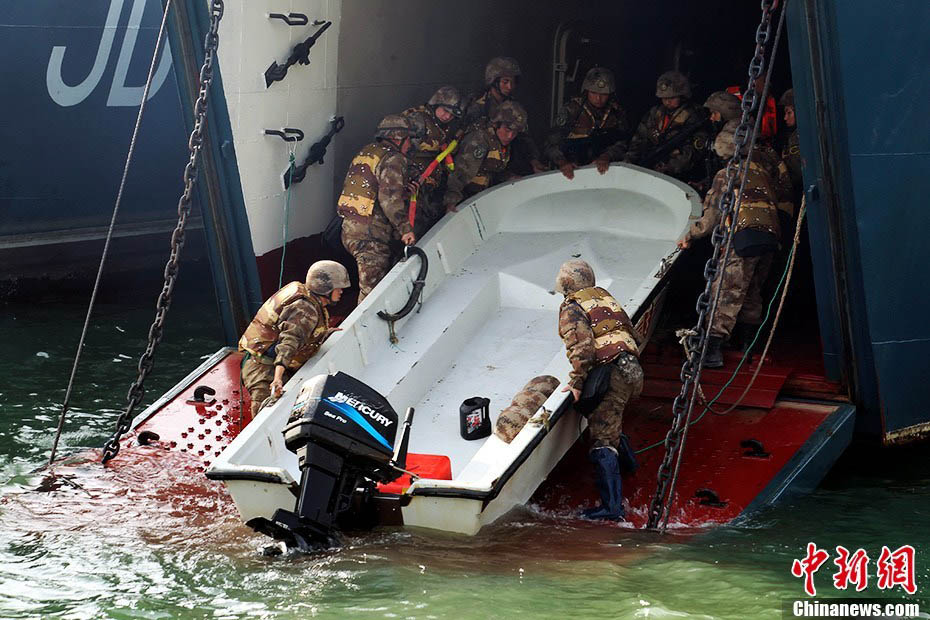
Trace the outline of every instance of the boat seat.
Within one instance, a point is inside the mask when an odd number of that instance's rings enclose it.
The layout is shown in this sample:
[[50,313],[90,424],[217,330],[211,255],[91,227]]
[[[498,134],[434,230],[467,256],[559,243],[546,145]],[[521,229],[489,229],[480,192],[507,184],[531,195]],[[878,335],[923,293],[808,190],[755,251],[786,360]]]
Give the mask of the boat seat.
[[[406,470],[418,475],[422,478],[448,480],[452,480],[451,461],[448,456],[440,455],[408,453]],[[404,474],[399,478],[389,483],[378,485],[378,492],[385,493],[403,494],[412,483],[410,474]]]

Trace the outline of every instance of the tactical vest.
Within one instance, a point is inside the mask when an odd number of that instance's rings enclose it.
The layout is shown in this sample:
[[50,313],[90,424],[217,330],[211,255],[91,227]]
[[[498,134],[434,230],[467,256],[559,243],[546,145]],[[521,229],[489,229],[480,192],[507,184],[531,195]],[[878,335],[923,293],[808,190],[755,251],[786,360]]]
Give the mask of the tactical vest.
[[511,153],[509,146],[503,146],[498,138],[492,125],[487,124],[482,129],[487,132],[489,147],[477,173],[464,188],[466,195],[470,196],[478,193],[490,187],[495,175],[502,172],[506,169],[510,159]]
[[[432,111],[425,104],[415,108],[409,108],[402,113],[406,117],[416,115],[423,119],[426,130],[426,136],[418,142],[418,145],[407,154],[408,159],[412,162],[417,171],[416,177],[423,173],[438,155],[448,147],[450,142],[446,129],[436,120]],[[441,183],[443,173],[442,166],[437,166],[431,175],[425,180],[426,184],[435,187]]]
[[378,194],[378,187],[377,170],[383,158],[392,151],[396,150],[383,141],[379,141],[367,145],[359,152],[351,162],[337,206],[337,212],[344,217],[360,216],[366,218],[372,215]]
[[589,138],[596,130],[616,130],[619,124],[618,113],[619,108],[615,102],[611,101],[600,110],[589,105],[580,98],[574,98],[570,102],[579,107],[578,113],[575,115],[566,138],[571,139]]
[[754,156],[749,165],[747,175],[737,219],[736,231],[747,229],[753,229],[765,231],[780,236],[780,226],[777,213],[777,203],[772,186],[771,172],[760,162]]
[[313,305],[320,319],[307,341],[303,342],[291,361],[290,369],[297,369],[316,353],[325,339],[328,332],[329,318],[327,310],[317,297],[308,291],[303,283],[295,281],[284,286],[262,305],[239,341],[239,349],[259,358],[276,343],[280,334],[279,322],[281,313],[290,304],[300,299],[305,300]]
[[595,352],[597,364],[611,363],[620,353],[625,352],[638,356],[638,347],[633,332],[633,326],[626,312],[609,292],[599,287],[587,287],[567,296],[566,300],[578,303],[587,316],[591,324],[595,339]]

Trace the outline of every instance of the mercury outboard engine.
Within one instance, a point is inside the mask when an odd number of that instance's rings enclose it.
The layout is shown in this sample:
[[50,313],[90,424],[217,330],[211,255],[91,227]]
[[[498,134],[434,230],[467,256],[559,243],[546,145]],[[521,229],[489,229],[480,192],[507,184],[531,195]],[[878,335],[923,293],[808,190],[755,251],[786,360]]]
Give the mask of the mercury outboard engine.
[[300,490],[294,511],[278,509],[270,522],[252,524],[256,529],[305,551],[314,546],[332,546],[337,518],[348,510],[359,494],[369,496],[374,493],[377,482],[389,482],[400,476],[406,460],[406,448],[413,409],[408,409],[403,431],[404,435],[395,454],[394,446],[399,417],[385,398],[365,384],[342,372],[332,375],[319,375],[308,380],[303,384],[283,432],[287,449],[297,454],[301,473]]

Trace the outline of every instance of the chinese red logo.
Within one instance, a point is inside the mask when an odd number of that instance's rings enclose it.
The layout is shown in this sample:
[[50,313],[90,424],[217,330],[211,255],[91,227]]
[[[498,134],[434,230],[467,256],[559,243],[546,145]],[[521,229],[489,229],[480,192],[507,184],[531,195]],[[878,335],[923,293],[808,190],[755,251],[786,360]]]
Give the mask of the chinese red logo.
[[[915,548],[909,545],[905,545],[892,552],[886,545],[882,547],[880,558],[875,562],[878,589],[889,590],[899,586],[910,595],[916,594],[915,569]],[[844,590],[854,585],[857,592],[867,589],[870,575],[868,569],[871,560],[867,552],[861,548],[852,553],[843,546],[836,546],[836,558],[832,562],[838,567],[833,576],[833,586],[839,590]],[[791,574],[798,578],[804,578],[804,590],[811,598],[817,594],[813,576],[831,556],[826,550],[819,548],[812,542],[807,544],[807,552],[804,558],[793,560]]]

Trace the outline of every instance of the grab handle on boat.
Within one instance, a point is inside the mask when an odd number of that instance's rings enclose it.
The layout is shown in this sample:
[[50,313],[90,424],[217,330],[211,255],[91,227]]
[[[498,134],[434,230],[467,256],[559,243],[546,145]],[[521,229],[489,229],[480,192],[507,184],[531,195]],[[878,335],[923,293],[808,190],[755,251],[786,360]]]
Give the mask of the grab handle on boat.
[[415,411],[413,407],[408,407],[405,414],[400,440],[395,448],[395,451],[390,464],[396,469],[402,471],[406,469],[406,463],[410,432]]
[[409,258],[410,254],[414,254],[419,257],[421,261],[419,273],[414,281],[413,288],[407,301],[403,308],[398,313],[390,313],[383,311],[378,311],[377,316],[382,319],[388,322],[390,327],[390,339],[392,343],[397,343],[398,340],[394,331],[394,323],[409,314],[417,303],[425,284],[428,271],[428,259],[426,254],[421,248],[414,246],[405,246],[405,261]]
[[281,130],[264,129],[264,135],[272,135],[277,136],[286,142],[298,142],[303,140],[305,136],[303,131],[298,128],[292,128],[286,127]]
[[279,13],[270,13],[268,16],[269,19],[279,19],[285,22],[289,26],[304,26],[309,23],[309,19],[306,14],[290,12],[286,15]]

